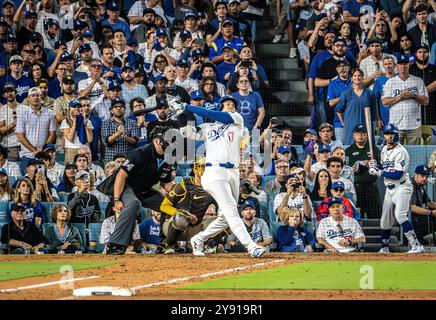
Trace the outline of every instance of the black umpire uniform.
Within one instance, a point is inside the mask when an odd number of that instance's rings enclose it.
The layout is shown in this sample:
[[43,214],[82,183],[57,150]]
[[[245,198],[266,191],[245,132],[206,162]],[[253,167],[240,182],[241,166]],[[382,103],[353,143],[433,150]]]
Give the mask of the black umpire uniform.
[[[123,164],[117,174],[123,172],[127,175],[124,188],[121,195],[118,200],[116,194],[114,194],[114,202],[120,201],[124,204],[120,217],[110,238],[108,246],[107,254],[124,254],[130,240],[134,227],[136,219],[142,206],[156,211],[160,211],[160,205],[165,197],[157,190],[152,187],[159,182],[163,184],[170,183],[172,179],[171,171],[173,166],[165,162],[164,155],[159,155],[153,143],[154,139],[159,139],[159,143],[164,151],[168,144],[163,138],[165,133],[168,128],[156,127],[152,134],[153,141],[148,145],[136,149],[128,156],[128,161]],[[166,214],[162,213],[161,224],[165,219]]]

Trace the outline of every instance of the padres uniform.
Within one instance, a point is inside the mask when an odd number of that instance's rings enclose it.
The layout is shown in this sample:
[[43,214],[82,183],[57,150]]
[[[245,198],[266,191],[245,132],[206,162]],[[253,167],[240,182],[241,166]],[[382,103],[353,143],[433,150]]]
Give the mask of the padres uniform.
[[217,235],[229,227],[236,236],[245,247],[250,254],[253,254],[258,247],[247,231],[239,215],[237,208],[237,203],[239,195],[239,186],[240,182],[239,171],[240,146],[244,136],[244,124],[242,116],[239,113],[206,111],[202,108],[188,106],[187,109],[197,115],[201,112],[218,117],[225,117],[228,121],[231,116],[229,123],[218,121],[211,123],[205,123],[200,126],[203,132],[206,152],[206,168],[204,173],[201,178],[201,182],[204,189],[207,192],[216,200],[220,208],[218,218],[211,223],[206,229],[195,236],[190,242],[197,241],[203,243],[208,239]]
[[190,224],[185,231],[176,229],[171,222],[173,218],[165,222],[163,226],[163,231],[167,237],[166,241],[167,245],[172,246],[177,241],[182,241],[190,240],[191,237],[206,228],[213,218],[203,220],[205,214],[209,206],[213,204],[217,207],[216,203],[212,196],[205,191],[202,186],[195,185],[193,176],[185,178],[172,189],[166,196],[161,206],[161,211],[173,216],[177,210],[182,209],[187,211],[197,217],[197,222],[194,224]]

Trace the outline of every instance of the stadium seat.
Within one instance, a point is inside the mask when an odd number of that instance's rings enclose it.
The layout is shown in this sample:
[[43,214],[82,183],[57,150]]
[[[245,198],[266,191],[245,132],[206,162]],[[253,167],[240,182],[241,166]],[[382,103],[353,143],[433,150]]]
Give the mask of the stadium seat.
[[87,232],[86,227],[84,223],[72,223],[72,225],[76,226],[78,229],[82,238],[84,246],[84,250],[85,249],[88,247],[88,243]]
[[105,218],[105,214],[108,204],[108,202],[101,202],[100,205],[100,209],[101,213],[100,218],[100,222],[103,222]]
[[49,202],[41,202],[41,204],[45,210],[45,214],[43,220],[45,223],[49,223],[52,222],[51,217],[51,209],[53,205],[53,203]]
[[268,207],[268,203],[265,201],[261,201],[259,202],[260,210],[260,218],[262,218],[269,226],[270,218],[269,220]]
[[[100,223],[90,223],[89,228],[89,243],[88,250],[90,251],[99,253],[103,252],[105,245],[99,242],[102,224]],[[91,246],[91,242],[93,244],[94,241],[96,244],[96,246],[92,245]]]
[[60,202],[66,203],[67,201],[68,195],[69,194],[64,192],[60,192],[58,193],[59,201]]
[[42,226],[42,231],[44,236],[46,236],[49,228],[54,224],[52,223],[44,223]]
[[262,182],[260,188],[260,189],[264,189],[265,185],[265,184],[274,179],[275,179],[276,176],[272,175],[268,175],[270,176],[263,176],[262,178]]
[[149,209],[142,207],[141,206],[140,213],[141,221],[142,221],[147,218],[147,210]]
[[9,207],[9,203],[7,202],[0,202],[0,223],[7,223],[9,222],[8,215]]
[[270,230],[272,234],[274,239],[277,239],[277,231],[279,227],[284,225],[283,222],[279,221],[278,223],[276,220],[277,218],[273,208],[273,202],[269,202],[268,211],[269,214]]
[[[7,253],[8,247],[8,245],[6,244],[0,243],[0,254],[4,254]],[[0,237],[1,239],[1,234],[2,234],[1,230],[4,224],[7,224],[5,223],[0,223]]]

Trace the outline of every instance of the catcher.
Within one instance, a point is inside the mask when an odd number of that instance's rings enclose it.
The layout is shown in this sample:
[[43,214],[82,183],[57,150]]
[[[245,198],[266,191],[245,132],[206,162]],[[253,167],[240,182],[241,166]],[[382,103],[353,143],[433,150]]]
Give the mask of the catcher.
[[173,188],[165,197],[160,207],[161,211],[172,217],[163,223],[163,232],[166,237],[166,246],[163,253],[173,253],[181,250],[176,241],[189,241],[195,235],[206,228],[215,218],[203,218],[210,204],[214,204],[217,209],[218,206],[213,197],[206,192],[201,185],[201,177],[205,168],[205,159],[203,158],[195,162],[191,173],[191,177],[187,177],[177,184]]

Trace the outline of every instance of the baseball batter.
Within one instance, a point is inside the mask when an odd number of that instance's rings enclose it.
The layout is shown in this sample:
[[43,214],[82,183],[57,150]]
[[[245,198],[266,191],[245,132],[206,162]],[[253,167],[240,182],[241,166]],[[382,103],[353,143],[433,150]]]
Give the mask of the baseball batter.
[[212,123],[205,123],[200,126],[203,132],[206,152],[206,167],[201,179],[201,183],[205,191],[209,193],[216,201],[219,206],[219,216],[206,229],[195,236],[191,240],[194,256],[204,256],[204,244],[208,239],[217,235],[229,227],[242,244],[246,247],[249,254],[254,257],[261,257],[265,252],[265,248],[256,244],[251,238],[239,216],[237,208],[237,203],[239,195],[239,185],[240,181],[239,172],[240,144],[244,137],[244,126],[242,116],[236,112],[238,103],[236,99],[230,96],[225,96],[220,99],[220,111],[214,111],[199,107],[187,105],[186,109],[197,115],[216,121]]
[[407,171],[410,161],[408,152],[399,142],[399,132],[397,127],[393,124],[389,124],[384,127],[383,132],[386,144],[383,148],[381,154],[381,167],[379,167],[376,160],[370,160],[370,165],[369,174],[384,178],[384,182],[386,186],[386,191],[383,206],[383,210],[380,224],[381,228],[381,233],[382,245],[380,253],[389,253],[389,243],[390,233],[395,218],[402,227],[405,235],[411,247],[408,253],[421,253],[426,251],[418,240],[412,225],[408,218],[408,213],[410,206],[410,201],[413,191],[413,187],[408,175]]

